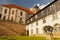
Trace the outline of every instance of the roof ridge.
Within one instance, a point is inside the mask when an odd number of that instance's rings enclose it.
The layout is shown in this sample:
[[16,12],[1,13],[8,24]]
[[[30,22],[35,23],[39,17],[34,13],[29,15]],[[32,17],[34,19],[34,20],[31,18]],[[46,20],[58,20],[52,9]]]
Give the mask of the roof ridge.
[[18,6],[14,4],[10,4],[6,5],[1,5],[9,8],[16,8],[26,11],[31,14],[36,14],[34,12],[27,8],[20,6]]

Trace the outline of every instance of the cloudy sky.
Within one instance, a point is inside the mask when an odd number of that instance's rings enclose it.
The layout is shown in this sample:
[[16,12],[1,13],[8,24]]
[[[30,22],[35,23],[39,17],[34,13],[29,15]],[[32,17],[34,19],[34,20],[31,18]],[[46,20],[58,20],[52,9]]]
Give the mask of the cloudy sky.
[[53,0],[0,0],[0,6],[3,4],[15,4],[19,6],[23,6],[27,8],[29,8],[33,7],[33,5],[37,3],[41,5],[47,4],[48,3],[52,1]]

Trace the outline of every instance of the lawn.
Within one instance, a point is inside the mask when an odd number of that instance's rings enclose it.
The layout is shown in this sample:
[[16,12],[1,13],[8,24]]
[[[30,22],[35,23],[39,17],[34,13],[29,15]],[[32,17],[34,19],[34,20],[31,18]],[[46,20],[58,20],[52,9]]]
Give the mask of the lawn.
[[[36,36],[0,36],[0,40],[47,40],[45,39],[47,38],[43,37],[38,36],[40,37]],[[60,40],[60,38],[53,38],[56,40]]]
[[29,36],[7,36],[9,37],[3,36],[5,37],[1,36],[0,39],[1,40],[47,40],[45,39],[47,38],[43,37],[38,36],[40,37],[36,37],[34,36],[35,37]]
[[60,40],[60,38],[55,38],[55,40]]

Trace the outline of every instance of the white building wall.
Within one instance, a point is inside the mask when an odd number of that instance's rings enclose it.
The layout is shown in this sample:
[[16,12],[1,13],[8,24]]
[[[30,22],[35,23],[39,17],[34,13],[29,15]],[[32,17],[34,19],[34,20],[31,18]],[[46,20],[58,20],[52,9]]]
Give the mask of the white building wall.
[[46,18],[46,25],[54,26],[53,25],[53,21],[52,23],[53,19],[53,15],[50,15],[44,18]]
[[[54,21],[53,16],[53,14],[49,15],[45,17],[46,21],[46,23],[43,23],[43,19],[36,20],[38,21],[38,25],[36,25],[36,22],[34,22],[30,24],[29,24],[29,36],[31,36],[32,34],[30,34],[31,33],[31,29],[35,30],[34,31],[33,30],[33,36],[34,34],[37,35],[36,32],[36,28],[39,28],[39,34],[44,34],[43,29],[44,26],[49,25],[53,27],[54,27],[55,24],[58,23],[60,24],[60,11],[56,12],[57,17]],[[32,25],[33,23],[33,27]],[[32,26],[32,27],[31,28],[31,26]]]
[[[15,21],[16,15],[16,8],[11,8],[10,11],[11,9],[10,14],[9,20],[11,20]],[[14,10],[14,14],[13,12]],[[12,20],[12,18],[13,18],[13,19]]]
[[43,20],[41,18],[39,21],[38,19],[38,24],[39,30],[39,34],[42,34],[43,32],[43,27],[42,29],[43,25]]
[[[26,22],[26,18],[27,12],[29,14],[27,11],[15,8],[10,8],[3,6],[2,7],[2,14],[1,12],[2,16],[1,18],[2,20],[5,16],[6,17],[5,20],[10,20],[18,23],[22,22],[22,24],[25,24]],[[4,13],[5,9],[7,9],[7,13]],[[21,17],[20,12],[22,12],[22,16]],[[22,20],[19,19],[22,18]],[[14,10],[14,14],[13,12]]]
[[[9,10],[9,8],[5,7],[2,6],[2,15],[1,19],[3,19],[5,15],[5,18],[6,16],[5,20],[8,20]],[[7,10],[7,12],[5,14],[4,12],[6,8]]]
[[21,10],[17,9],[16,21],[18,24],[20,20],[20,14]]
[[36,22],[32,23],[34,25],[32,27],[33,31],[33,35],[36,35]]
[[[18,9],[17,10],[17,16],[16,14],[17,18],[16,16],[16,22],[19,23],[21,17],[24,25],[25,24],[26,16],[26,11]],[[22,17],[20,14],[22,11]]]
[[58,18],[57,23],[59,23],[60,25],[60,11],[57,12]]

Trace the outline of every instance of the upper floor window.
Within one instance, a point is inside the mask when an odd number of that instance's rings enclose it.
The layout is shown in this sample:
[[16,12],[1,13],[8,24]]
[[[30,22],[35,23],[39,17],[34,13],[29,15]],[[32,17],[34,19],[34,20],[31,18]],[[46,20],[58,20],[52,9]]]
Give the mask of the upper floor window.
[[14,14],[14,10],[13,9],[12,14]]
[[44,17],[43,19],[43,23],[46,23],[46,19]]
[[6,14],[7,13],[7,9],[5,9],[4,13]]
[[22,17],[23,12],[21,10],[20,14]]
[[55,4],[53,4],[50,6],[50,10],[52,10],[56,11],[56,7]]
[[44,11],[42,11],[41,14],[41,16],[44,16]]

